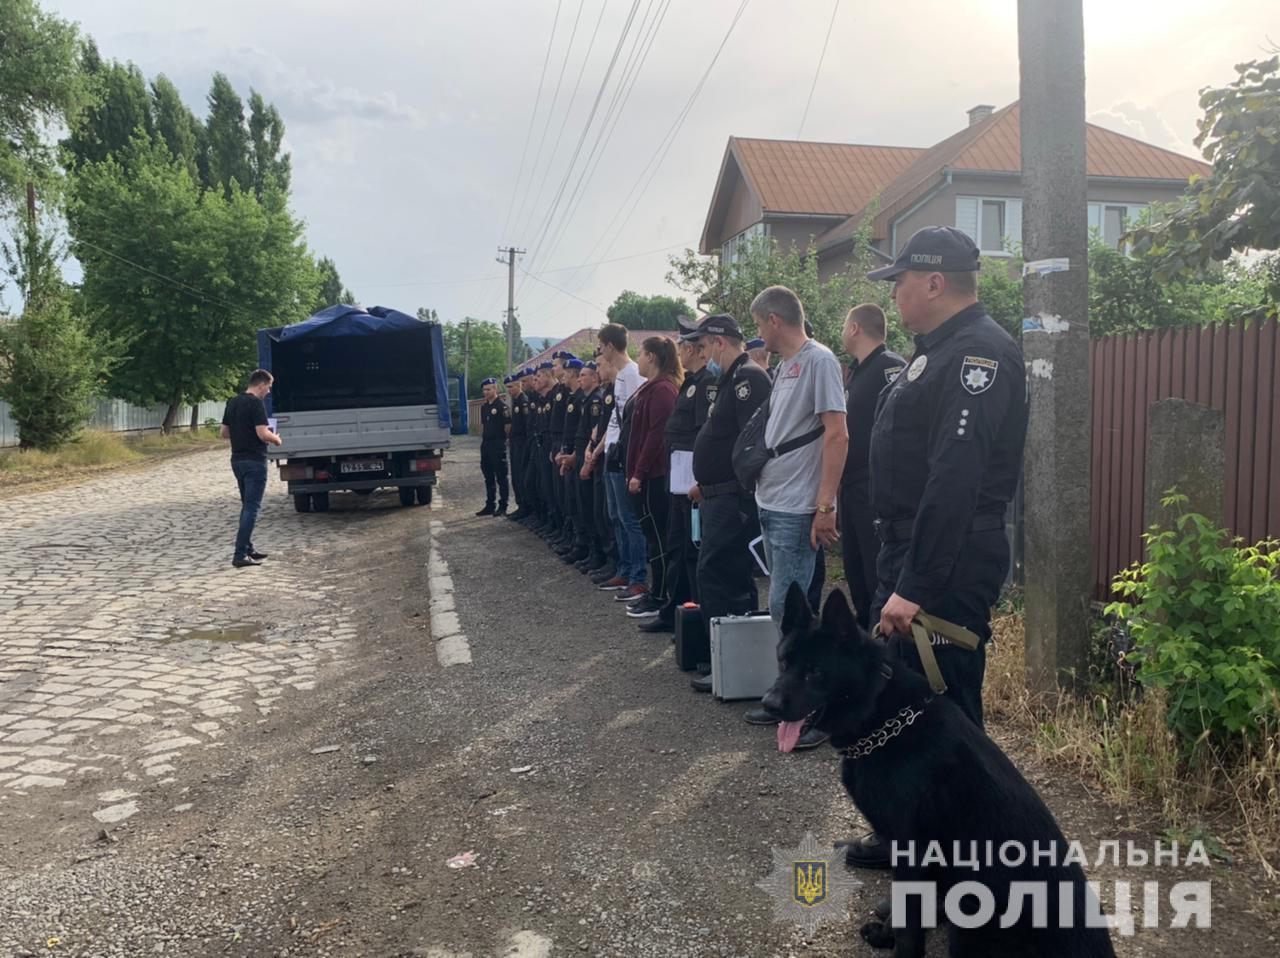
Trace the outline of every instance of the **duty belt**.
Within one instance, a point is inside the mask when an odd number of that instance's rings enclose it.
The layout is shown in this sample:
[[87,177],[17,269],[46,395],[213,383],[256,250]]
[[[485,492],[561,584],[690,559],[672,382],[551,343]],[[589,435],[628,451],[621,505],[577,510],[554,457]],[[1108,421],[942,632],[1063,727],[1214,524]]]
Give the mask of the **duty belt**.
[[744,491],[740,483],[735,480],[722,483],[706,484],[698,484],[698,488],[702,498],[710,498],[723,495],[734,494],[740,494]]
[[[909,541],[913,532],[915,519],[890,520],[876,519],[872,524],[879,541],[886,544]],[[1004,527],[1005,523],[1003,514],[990,513],[975,516],[967,531],[973,533],[996,530]]]

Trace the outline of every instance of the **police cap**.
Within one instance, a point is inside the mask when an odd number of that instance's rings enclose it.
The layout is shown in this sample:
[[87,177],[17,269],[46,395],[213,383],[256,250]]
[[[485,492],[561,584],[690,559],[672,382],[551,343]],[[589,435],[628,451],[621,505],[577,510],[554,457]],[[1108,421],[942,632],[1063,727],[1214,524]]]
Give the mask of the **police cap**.
[[975,242],[964,232],[953,227],[925,227],[913,234],[892,264],[869,272],[868,278],[874,280],[890,280],[907,271],[940,272],[974,272],[979,269],[980,251]]

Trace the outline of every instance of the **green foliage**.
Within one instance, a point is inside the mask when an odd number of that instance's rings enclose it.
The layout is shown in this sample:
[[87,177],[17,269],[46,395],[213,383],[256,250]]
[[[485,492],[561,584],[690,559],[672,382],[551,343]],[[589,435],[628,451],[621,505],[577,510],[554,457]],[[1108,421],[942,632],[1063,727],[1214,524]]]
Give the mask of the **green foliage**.
[[1130,653],[1143,683],[1160,687],[1167,695],[1167,719],[1190,753],[1204,739],[1215,745],[1250,739],[1268,722],[1280,717],[1280,543],[1269,541],[1247,547],[1201,515],[1185,512],[1186,498],[1171,491],[1162,502],[1176,516],[1170,528],[1145,535],[1149,559],[1119,573],[1113,587],[1122,599],[1108,605],[1107,612],[1128,621],[1138,652]]
[[[691,249],[669,259],[671,268],[665,277],[668,283],[692,295],[700,307],[712,313],[722,312],[735,316],[749,337],[756,334],[749,310],[750,303],[761,290],[776,283],[789,287],[800,297],[817,339],[839,354],[842,350],[841,335],[845,317],[851,306],[869,301],[890,308],[891,284],[866,280],[865,273],[881,262],[872,251],[866,226],[854,238],[851,266],[844,272],[820,279],[816,247],[781,246],[772,236],[749,239],[740,246],[741,257],[732,264],[721,264],[717,257],[702,257]],[[890,323],[889,340],[892,347],[905,348],[907,339],[899,324]]]
[[20,196],[26,181],[44,182],[53,175],[54,165],[46,134],[50,127],[73,118],[84,102],[85,94],[79,64],[80,50],[76,25],[42,11],[35,0],[5,0],[0,5],[0,204]]
[[256,196],[261,197],[272,185],[287,194],[291,180],[291,157],[287,154],[281,155],[280,151],[285,130],[283,121],[276,107],[266,103],[259,93],[251,90],[248,127],[253,169],[253,189]]
[[501,377],[505,375],[506,341],[501,327],[497,323],[479,321],[469,318],[461,322],[446,323],[442,331],[446,353],[448,370],[451,375],[467,374],[467,394],[470,399],[482,396],[481,382],[488,377]]
[[191,177],[196,180],[201,178],[203,128],[190,109],[182,102],[179,92],[167,77],[159,74],[151,83],[151,107],[154,120],[155,135],[164,141],[172,156],[184,162]]
[[978,281],[978,296],[992,318],[1016,339],[1020,339],[1023,319],[1025,315],[1022,296],[1021,259],[986,257],[981,262]]
[[252,189],[256,179],[251,158],[250,135],[245,123],[243,102],[225,75],[215,72],[208,98],[209,113],[206,123],[206,131],[208,150],[208,187],[220,187],[229,199],[235,186],[245,189]]
[[308,312],[308,316],[335,304],[354,305],[358,303],[354,293],[344,286],[333,259],[322,257],[315,264],[315,278],[317,293]]
[[141,131],[150,137],[155,127],[151,110],[152,104],[142,72],[135,65],[116,62],[103,63],[96,57],[86,58],[86,81],[90,104],[70,127],[69,135],[64,142],[70,168],[77,169],[87,163],[100,162],[123,153],[130,141]]
[[[1280,55],[1237,65],[1237,79],[1227,86],[1201,90],[1200,106],[1204,111],[1195,143],[1213,167],[1209,177],[1194,177],[1186,194],[1175,203],[1152,209],[1150,219],[1130,233],[1136,253],[1153,255],[1158,264],[1157,278],[1203,275],[1215,263],[1224,261],[1240,250],[1280,250]],[[1280,301],[1280,271],[1272,271],[1267,303],[1272,314]]]
[[110,376],[111,394],[141,405],[169,403],[171,419],[178,405],[226,396],[255,364],[255,331],[262,326],[286,324],[304,317],[315,298],[315,271],[301,237],[301,224],[290,214],[284,194],[273,187],[260,200],[237,186],[225,197],[220,189],[202,192],[183,161],[174,158],[163,143],[139,134],[120,158],[87,164],[73,178],[73,195],[68,214],[73,250],[84,268],[83,294],[96,330],[127,345],[128,356]]
[[86,321],[73,310],[71,298],[67,294],[43,295],[28,301],[27,307],[17,323],[0,326],[0,398],[11,404],[13,417],[18,425],[21,448],[53,450],[75,437],[88,421],[104,374],[114,362],[109,349],[91,331]]
[[662,295],[644,296],[629,290],[624,290],[606,311],[609,322],[620,324],[630,330],[675,330],[679,328],[677,318],[683,315],[691,315],[692,310],[682,299]]

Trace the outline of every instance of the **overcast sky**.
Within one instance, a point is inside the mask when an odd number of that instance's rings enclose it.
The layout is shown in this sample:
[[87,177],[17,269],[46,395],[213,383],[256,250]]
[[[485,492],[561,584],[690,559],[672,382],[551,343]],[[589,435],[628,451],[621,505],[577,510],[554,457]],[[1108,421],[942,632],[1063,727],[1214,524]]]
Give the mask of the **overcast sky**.
[[[200,117],[212,72],[224,71],[246,99],[251,86],[280,107],[293,160],[293,202],[314,252],[334,258],[344,280],[366,305],[436,308],[443,319],[499,319],[506,304],[505,269],[494,261],[499,244],[527,247],[523,264],[542,281],[518,273],[517,308],[525,334],[557,336],[603,321],[603,310],[622,289],[665,294],[666,250],[697,243],[728,135],[796,138],[834,8],[837,12],[803,132],[803,139],[928,147],[966,124],[965,110],[981,102],[1002,106],[1018,97],[1015,0],[841,0],[750,0],[653,179],[645,172],[728,32],[741,0],[218,0],[45,0],[45,5],[94,35],[104,56],[133,61],[149,76],[168,74]],[[1274,0],[1232,0],[1212,6],[1186,0],[1085,0],[1089,119],[1168,148],[1192,154],[1199,88],[1232,80],[1234,63],[1263,56],[1270,40],[1280,42],[1280,18]],[[611,133],[591,149],[637,36],[654,39]],[[630,13],[635,17],[572,174],[565,174]],[[568,204],[589,155],[594,169]],[[548,65],[536,117],[533,110],[544,63]],[[548,109],[563,70],[555,110]],[[563,269],[613,259],[593,268]]]

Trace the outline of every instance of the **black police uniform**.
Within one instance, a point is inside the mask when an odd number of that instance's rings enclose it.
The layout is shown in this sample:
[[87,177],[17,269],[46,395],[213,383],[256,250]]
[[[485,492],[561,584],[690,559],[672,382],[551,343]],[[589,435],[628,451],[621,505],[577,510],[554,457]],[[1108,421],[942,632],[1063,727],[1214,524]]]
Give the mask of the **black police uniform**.
[[841,529],[843,566],[851,600],[860,625],[869,631],[871,607],[876,589],[876,558],[880,544],[874,529],[874,513],[871,506],[869,462],[870,439],[879,396],[906,366],[905,359],[881,344],[859,363],[855,364],[847,376],[845,393],[849,446],[839,494],[839,517]]
[[598,470],[591,473],[587,479],[581,479],[581,470],[585,462],[586,450],[591,442],[601,418],[603,406],[603,389],[597,386],[594,390],[583,395],[581,413],[573,444],[574,462],[574,473],[577,477],[578,513],[581,529],[581,540],[588,549],[588,566],[598,567],[604,562],[603,545],[600,539],[595,516],[596,488],[598,484]]
[[530,394],[527,461],[525,468],[525,485],[533,496],[534,521],[531,527],[540,532],[549,520],[549,506],[543,481],[542,463],[545,459],[544,450],[544,440],[546,429],[545,396],[534,389]]
[[772,385],[767,373],[742,353],[714,384],[715,395],[706,421],[698,433],[694,446],[693,468],[701,496],[700,507],[701,540],[696,571],[700,604],[705,622],[717,616],[749,613],[757,608],[758,596],[754,579],[755,565],[746,546],[760,531],[754,497],[743,490],[732,469],[732,450],[737,436],[756,409],[768,398]]
[[517,505],[517,516],[522,516],[530,512],[529,497],[525,490],[524,478],[528,439],[528,415],[529,399],[523,391],[511,399],[510,464],[512,489]]
[[[675,610],[678,605],[697,599],[697,547],[692,539],[692,503],[685,491],[670,495],[666,541],[670,547],[667,603],[659,611],[659,619],[668,626],[674,623]],[[705,422],[707,385],[712,376],[703,368],[686,374],[680,386],[672,412],[664,428],[664,438],[669,454],[677,452],[692,453],[699,430],[699,410]]]
[[[603,550],[608,560],[616,565],[617,557],[617,544],[613,523],[608,512],[608,495],[606,487],[607,451],[598,459],[594,475],[596,481],[594,493],[594,518],[598,536],[603,546]],[[598,447],[603,443],[605,434],[615,411],[614,383],[608,383],[601,391],[601,402],[600,417],[596,429],[594,440]]]
[[550,459],[561,450],[563,442],[564,422],[567,411],[569,388],[561,383],[556,383],[549,392],[548,438],[546,460],[546,468],[553,505],[553,515],[557,523],[563,527],[566,520],[564,484],[561,480],[558,468]]
[[486,509],[493,510],[495,503],[495,486],[497,491],[499,512],[506,510],[508,499],[508,474],[506,428],[510,421],[510,414],[507,406],[500,396],[481,405],[482,431],[481,466],[486,488]]
[[[581,514],[580,479],[577,470],[572,466],[561,476],[557,466],[557,474],[563,487],[566,518],[569,522],[574,550],[571,556],[587,548],[583,518]],[[580,387],[568,393],[558,452],[573,456],[584,405],[585,393]]]
[[[882,545],[877,558],[878,587],[870,620],[875,623],[890,595],[896,593],[930,613],[975,631],[984,643],[976,654],[935,639],[935,654],[953,698],[977,724],[982,725],[981,689],[985,667],[985,641],[990,635],[990,612],[1008,572],[1010,556],[1004,516],[1020,475],[1028,418],[1026,379],[1020,346],[992,319],[978,302],[955,314],[931,333],[916,337],[916,355],[880,398],[869,457],[872,504]],[[893,644],[899,655],[918,669],[920,662],[909,639],[899,638]]]

